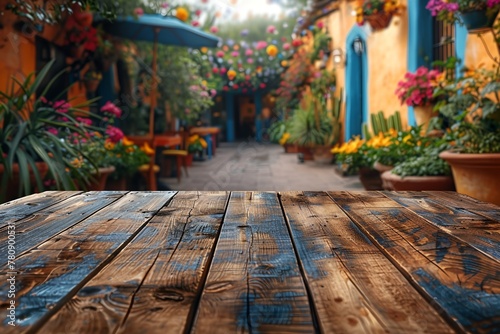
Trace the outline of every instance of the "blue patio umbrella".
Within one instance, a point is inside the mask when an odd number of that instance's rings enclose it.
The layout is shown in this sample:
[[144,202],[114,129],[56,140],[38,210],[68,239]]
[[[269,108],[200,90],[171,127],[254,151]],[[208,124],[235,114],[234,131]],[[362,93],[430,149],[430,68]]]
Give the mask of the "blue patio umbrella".
[[[117,37],[133,40],[154,42],[152,67],[153,79],[156,82],[157,64],[157,43],[168,45],[181,46],[193,48],[208,47],[217,47],[219,40],[216,36],[204,32],[191,26],[186,24],[174,17],[164,16],[152,14],[145,14],[136,18],[130,17],[118,18],[111,22],[103,22],[103,30]],[[151,104],[149,128],[149,135],[153,136],[154,118],[154,110],[156,106],[156,90],[151,91]]]

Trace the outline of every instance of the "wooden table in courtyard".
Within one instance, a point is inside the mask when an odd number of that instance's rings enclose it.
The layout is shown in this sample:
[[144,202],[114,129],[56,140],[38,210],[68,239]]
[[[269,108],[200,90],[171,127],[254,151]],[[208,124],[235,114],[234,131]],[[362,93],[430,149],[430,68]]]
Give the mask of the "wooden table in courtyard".
[[450,192],[65,192],[44,192],[0,205],[0,245],[2,257],[0,333],[380,333],[498,333],[500,329],[500,207]]

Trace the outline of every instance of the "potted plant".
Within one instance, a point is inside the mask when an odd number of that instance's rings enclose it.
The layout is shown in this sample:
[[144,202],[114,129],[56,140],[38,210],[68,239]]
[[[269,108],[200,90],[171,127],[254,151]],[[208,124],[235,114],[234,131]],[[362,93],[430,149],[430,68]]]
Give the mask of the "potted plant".
[[438,114],[433,112],[433,104],[435,101],[434,91],[437,87],[439,82],[445,79],[445,73],[434,70],[430,70],[424,66],[420,66],[415,73],[409,72],[406,73],[404,79],[399,82],[395,92],[401,103],[414,108],[414,114],[417,125],[422,125],[422,132],[427,132],[430,120],[433,117]]
[[102,80],[102,73],[96,70],[91,68],[85,72],[83,79],[83,82],[88,93],[94,93],[97,89],[101,80]]
[[366,22],[368,22],[374,31],[377,31],[388,27],[392,19],[393,15],[398,14],[402,8],[402,6],[398,0],[364,0],[361,6],[356,9],[356,21],[358,25],[362,25]]
[[93,52],[96,50],[98,42],[97,35],[97,30],[93,27],[80,20],[77,12],[67,18],[64,28],[66,33],[64,42],[70,57],[77,59],[81,58],[86,52]]
[[453,122],[447,136],[452,149],[441,153],[440,157],[448,162],[451,166],[457,191],[484,201],[500,204],[500,151],[500,71],[497,65],[494,69],[481,68],[474,70],[464,69],[464,75],[453,81],[446,82],[436,90],[436,94],[444,94],[450,96],[445,100],[441,101],[437,106],[438,111]]
[[203,138],[198,135],[193,135],[188,138],[187,143],[187,148],[188,154],[186,162],[187,166],[191,166],[192,164],[193,159],[195,155],[199,155],[201,159],[201,157],[203,150],[207,148],[208,144],[207,143]]
[[427,4],[426,8],[430,10],[433,16],[435,16],[440,20],[451,22],[451,23],[458,22],[466,27],[470,33],[478,33],[490,30],[500,9],[500,2],[497,0],[429,0]]
[[439,153],[448,148],[448,143],[442,139],[433,137],[425,145],[420,154],[409,157],[400,162],[391,170],[381,174],[385,189],[389,190],[404,191],[422,191],[426,190],[447,191],[451,191],[455,190],[454,183],[450,167],[444,160],[439,158]]
[[72,160],[80,158],[81,152],[67,141],[61,139],[58,134],[63,132],[83,135],[88,130],[86,126],[77,120],[77,116],[89,114],[84,110],[73,106],[66,100],[48,101],[44,96],[59,76],[55,76],[47,85],[38,98],[35,98],[36,92],[40,90],[42,82],[47,82],[47,74],[54,61],[50,61],[35,77],[32,73],[23,81],[12,79],[11,89],[7,92],[0,92],[0,170],[2,171],[0,201],[30,194],[36,190],[40,191],[44,190],[43,180],[46,173],[54,176],[54,182],[58,189],[74,189],[73,179],[67,171],[71,171],[76,179],[85,180],[89,178],[89,174],[79,169],[72,164]]

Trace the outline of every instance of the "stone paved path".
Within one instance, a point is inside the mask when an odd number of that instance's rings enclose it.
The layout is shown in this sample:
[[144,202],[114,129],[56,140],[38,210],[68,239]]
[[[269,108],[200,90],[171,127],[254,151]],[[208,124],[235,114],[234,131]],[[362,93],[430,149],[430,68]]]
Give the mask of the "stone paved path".
[[188,190],[211,191],[223,190],[234,191],[242,190],[257,191],[275,191],[298,190],[304,191],[335,190],[364,190],[357,176],[343,177],[335,173],[333,165],[321,165],[311,161],[299,163],[296,154],[285,154],[281,146],[273,144],[261,144],[254,142],[247,143],[223,143],[217,148],[216,155],[212,159],[200,162],[193,162],[193,166],[188,169],[189,177],[183,175],[180,183],[174,178],[162,178],[161,181],[167,184],[173,190]]

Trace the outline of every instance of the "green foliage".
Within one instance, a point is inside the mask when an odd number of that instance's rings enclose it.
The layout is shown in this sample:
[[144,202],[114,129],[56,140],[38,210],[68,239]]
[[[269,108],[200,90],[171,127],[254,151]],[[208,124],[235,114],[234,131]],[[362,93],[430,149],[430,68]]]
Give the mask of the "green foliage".
[[453,81],[448,81],[444,83],[436,90],[435,95],[444,97],[435,107],[443,116],[452,122],[451,131],[449,137],[455,149],[465,153],[500,153],[500,83],[500,71],[498,67],[492,70],[488,69],[466,70],[463,76]]
[[[35,94],[43,82],[48,82],[47,74],[54,61],[50,61],[34,78],[34,73],[29,75],[23,82],[13,78],[9,92],[0,92],[0,163],[5,169],[1,182],[2,186],[0,196],[4,198],[8,181],[13,177],[14,163],[19,165],[20,181],[19,196],[30,194],[33,190],[28,171],[33,171],[36,182],[36,187],[40,192],[44,189],[42,177],[36,167],[36,162],[43,162],[47,164],[50,173],[54,176],[56,184],[59,189],[75,189],[71,174],[78,179],[89,179],[89,174],[72,165],[72,161],[80,158],[81,152],[67,141],[62,140],[50,130],[59,131],[84,135],[88,129],[76,119],[75,113],[81,116],[89,113],[85,111],[68,105],[64,108],[44,101],[43,96],[47,93],[54,82],[59,79],[60,75],[54,76],[41,93],[41,98],[34,99]],[[59,101],[61,106],[65,101]]]
[[448,143],[442,139],[433,139],[423,150],[422,154],[420,155],[410,157],[399,163],[392,169],[392,173],[402,177],[411,176],[447,176],[451,175],[451,170],[449,164],[439,157],[439,153],[449,148]]
[[362,130],[363,134],[363,138],[369,139],[374,135],[378,135],[380,133],[386,133],[392,129],[398,131],[402,131],[403,128],[401,120],[400,112],[398,111],[386,118],[383,112],[384,111],[380,111],[376,114],[370,114],[373,131],[373,135],[369,131],[367,124],[363,124],[363,128]]
[[269,136],[269,140],[274,143],[278,143],[283,136],[287,131],[287,122],[279,120],[278,120],[271,124],[271,125],[267,131],[267,132]]

